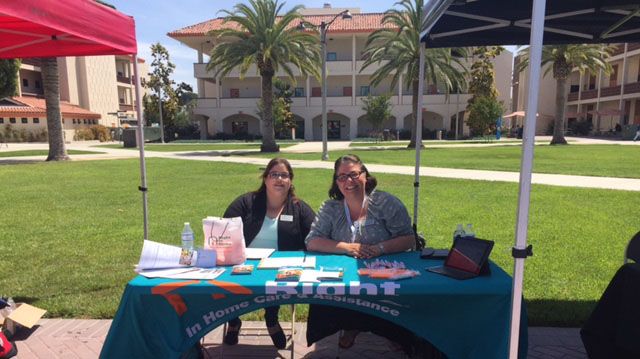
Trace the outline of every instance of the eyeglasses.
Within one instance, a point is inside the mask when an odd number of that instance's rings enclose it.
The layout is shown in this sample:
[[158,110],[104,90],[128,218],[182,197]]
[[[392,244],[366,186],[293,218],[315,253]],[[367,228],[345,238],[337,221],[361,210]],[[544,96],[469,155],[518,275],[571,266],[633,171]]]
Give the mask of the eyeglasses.
[[291,175],[287,172],[269,172],[268,175],[268,177],[274,180],[281,178],[281,179],[285,180],[290,179]]
[[364,171],[354,171],[347,174],[342,174],[337,176],[336,179],[339,182],[345,182],[349,178],[353,180],[357,180],[362,173],[364,173]]

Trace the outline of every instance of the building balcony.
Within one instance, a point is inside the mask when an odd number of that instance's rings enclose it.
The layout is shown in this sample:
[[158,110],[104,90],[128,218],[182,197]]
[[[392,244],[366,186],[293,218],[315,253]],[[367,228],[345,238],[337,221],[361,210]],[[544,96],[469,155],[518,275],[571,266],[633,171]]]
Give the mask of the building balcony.
[[579,97],[579,92],[572,92],[568,94],[567,102],[568,101],[577,101]]
[[257,108],[257,104],[260,98],[220,98],[219,103],[221,108],[240,108],[244,107],[249,108]]
[[352,61],[327,61],[327,75],[349,75],[353,73],[352,66]]
[[637,93],[639,93],[640,91],[640,82],[634,82],[636,83],[632,83],[626,84],[624,86],[624,94]]
[[598,90],[596,89],[590,89],[592,90],[588,90],[582,91],[580,98],[582,100],[592,99],[596,98],[598,94]]
[[119,104],[119,111],[133,111],[134,108],[133,105],[127,104]]
[[609,87],[601,88],[600,93],[600,97],[604,97],[620,95],[621,90],[621,86],[619,85],[617,86],[613,86]]
[[44,96],[44,92],[41,88],[40,90],[34,89],[28,89],[22,88],[22,96],[40,97]]
[[116,79],[118,83],[131,84],[131,77],[124,76],[118,75],[117,74]]
[[307,105],[307,101],[306,97],[294,97],[290,99],[292,100],[292,102],[291,106],[294,107],[306,107]]
[[372,64],[366,68],[363,72],[359,72],[362,70],[363,65],[365,61],[357,61],[356,64],[356,74],[365,75],[371,75],[377,70],[381,67],[385,65],[388,61],[381,61],[380,63],[376,63]]
[[612,56],[614,56],[622,54],[624,51],[624,44],[620,44],[618,45],[614,45],[614,49],[615,48],[611,55]]
[[627,46],[627,51],[629,52],[635,50],[640,49],[640,43],[629,43]]
[[[327,106],[352,106],[352,98],[349,96],[343,96],[335,97],[327,96],[326,100]],[[311,97],[310,99],[309,106],[322,106],[322,97]]]

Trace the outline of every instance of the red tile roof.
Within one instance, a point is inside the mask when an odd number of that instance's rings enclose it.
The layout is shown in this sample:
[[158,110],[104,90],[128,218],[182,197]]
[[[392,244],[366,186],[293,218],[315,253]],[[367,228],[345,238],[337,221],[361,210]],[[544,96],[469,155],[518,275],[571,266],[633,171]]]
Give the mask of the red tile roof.
[[[46,109],[45,100],[42,98],[22,96],[23,97],[15,97],[7,98],[22,105],[0,105],[0,117],[22,117],[26,116],[31,117],[46,117]],[[62,116],[64,118],[99,119],[101,119],[101,115],[61,100],[60,105]]]
[[[395,28],[395,26],[388,24],[381,24],[384,13],[367,13],[363,14],[352,14],[352,19],[343,19],[339,17],[329,28],[329,33],[368,33],[383,28]],[[223,18],[217,18],[196,24],[168,33],[168,36],[175,38],[193,36],[206,36],[209,31],[225,28],[238,28],[237,23],[228,23],[224,24]],[[336,15],[305,15],[304,19],[312,24],[319,25],[323,21],[328,22]],[[289,26],[297,26],[297,23],[293,23]]]

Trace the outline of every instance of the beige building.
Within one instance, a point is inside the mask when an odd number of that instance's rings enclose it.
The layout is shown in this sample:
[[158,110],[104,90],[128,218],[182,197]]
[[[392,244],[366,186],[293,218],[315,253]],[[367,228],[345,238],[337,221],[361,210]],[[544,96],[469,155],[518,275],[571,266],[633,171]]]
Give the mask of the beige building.
[[[609,76],[601,72],[593,74],[588,73],[580,74],[578,70],[573,71],[568,80],[568,94],[565,112],[566,121],[565,125],[568,130],[574,122],[584,120],[592,122],[594,135],[615,131],[616,124],[624,125],[640,124],[640,44],[617,44],[617,49],[607,61],[614,67],[612,72]],[[545,76],[541,76],[538,109],[539,116],[536,125],[536,134],[548,134],[554,120],[555,112],[556,81],[550,73]],[[513,111],[523,111],[526,107],[526,89],[528,89],[528,71],[518,74],[514,74]],[[546,69],[542,69],[543,74]]]
[[[361,72],[364,61],[362,55],[368,35],[381,27],[382,13],[362,13],[356,8],[349,8],[352,19],[338,18],[329,28],[327,36],[327,93],[328,139],[350,139],[369,136],[371,125],[363,118],[362,99],[369,95],[391,94],[393,118],[382,126],[393,131],[411,129],[411,110],[412,92],[403,86],[390,87],[390,79],[377,86],[370,85],[370,76],[380,65],[370,66]],[[260,77],[254,65],[248,72],[245,78],[241,80],[238,71],[232,72],[222,79],[214,77],[212,73],[207,71],[208,54],[214,45],[214,39],[208,35],[209,31],[223,27],[223,19],[217,18],[168,33],[168,35],[197,52],[197,61],[194,65],[194,75],[197,80],[198,103],[194,113],[200,116],[201,128],[210,135],[218,133],[236,134],[243,132],[254,134],[261,133],[256,105],[261,95]],[[460,124],[455,126],[456,111],[463,113],[470,95],[464,94],[447,96],[443,87],[428,84],[425,89],[423,113],[423,128],[431,131],[444,130],[452,137],[456,129],[460,136],[469,133],[461,115]],[[297,124],[296,137],[308,140],[321,140],[321,84],[318,79],[298,77],[292,87],[294,94],[292,108]],[[510,105],[512,62],[513,56],[508,50],[495,60],[496,74],[496,85],[500,94],[500,98],[506,105]],[[318,25],[323,21],[328,22],[345,8],[332,8],[327,4],[323,9],[305,9],[302,13],[305,20]],[[281,71],[277,76],[289,82]]]
[[[63,129],[67,140],[73,139],[76,129],[98,124],[108,127],[117,127],[122,124],[122,120],[135,118],[134,99],[135,94],[133,82],[133,63],[129,56],[112,56],[70,57],[58,58],[60,81],[61,110],[63,119]],[[0,105],[0,125],[10,124],[13,130],[33,132],[46,129],[46,111],[41,71],[38,59],[24,59],[19,70],[18,96],[5,99]],[[139,72],[144,79],[149,70],[144,60],[139,59]]]

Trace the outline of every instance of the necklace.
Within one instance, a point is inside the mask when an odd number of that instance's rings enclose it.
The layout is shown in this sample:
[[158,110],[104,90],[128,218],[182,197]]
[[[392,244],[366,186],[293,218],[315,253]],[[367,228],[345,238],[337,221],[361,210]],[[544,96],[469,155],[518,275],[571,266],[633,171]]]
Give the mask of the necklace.
[[365,215],[366,213],[366,208],[368,203],[367,201],[368,197],[365,195],[362,202],[359,213],[354,222],[351,218],[350,211],[345,199],[343,202],[344,209],[347,222],[352,234],[351,239],[352,243],[356,242],[357,236],[362,236],[362,227],[361,218],[364,210]]

